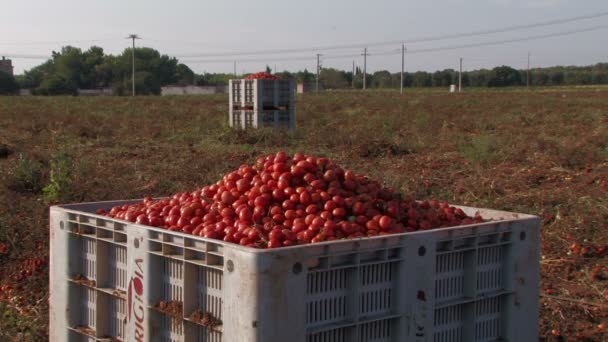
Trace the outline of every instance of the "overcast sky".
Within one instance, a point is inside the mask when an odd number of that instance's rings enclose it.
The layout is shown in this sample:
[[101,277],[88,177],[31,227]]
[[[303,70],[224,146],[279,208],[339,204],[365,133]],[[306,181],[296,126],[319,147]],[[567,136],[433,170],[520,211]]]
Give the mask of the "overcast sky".
[[[138,33],[143,39],[136,44],[157,48],[163,53],[177,57],[197,72],[233,72],[233,62],[207,63],[199,61],[210,57],[180,58],[184,56],[216,53],[371,43],[375,42],[409,40],[416,38],[492,29],[543,22],[558,19],[608,12],[608,0],[309,0],[213,0],[107,0],[99,1],[63,0],[2,0],[0,9],[0,54],[50,56],[51,51],[59,49],[67,41],[84,49],[92,45],[102,46],[107,53],[119,53],[131,43],[124,38],[130,33]],[[410,71],[452,68],[457,69],[459,56],[464,58],[464,69],[490,68],[499,65],[509,65],[519,68],[525,68],[528,50],[532,55],[532,66],[569,65],[584,65],[608,61],[608,28],[577,34],[508,44],[406,55],[406,69]],[[238,73],[260,71],[267,64],[280,70],[316,69],[316,52],[323,53],[322,66],[351,70],[353,61],[359,66],[363,66],[363,57],[330,58],[331,56],[358,55],[361,51],[357,49],[311,51],[277,55],[231,56],[212,57],[214,60],[310,58],[304,61],[237,62]],[[407,49],[414,50],[514,39],[590,28],[608,24],[608,16],[570,23],[482,36],[409,44]],[[401,69],[401,55],[380,55],[399,48],[399,44],[369,47],[368,72],[385,69],[395,72]],[[21,73],[45,60],[12,57],[16,73]]]

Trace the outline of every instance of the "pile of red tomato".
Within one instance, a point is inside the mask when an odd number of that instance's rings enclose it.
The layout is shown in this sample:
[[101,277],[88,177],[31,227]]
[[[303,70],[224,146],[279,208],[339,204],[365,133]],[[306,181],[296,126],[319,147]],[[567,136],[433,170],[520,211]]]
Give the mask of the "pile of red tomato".
[[266,80],[277,80],[281,79],[279,77],[266,72],[259,72],[257,73],[251,74],[245,77],[244,79],[249,80],[259,79]]
[[[369,237],[483,222],[480,216],[469,217],[462,210],[434,200],[419,202],[409,199],[403,199],[399,194],[364,176],[349,170],[345,170],[325,157],[318,158],[300,153],[290,156],[283,152],[259,158],[254,165],[243,165],[236,170],[227,174],[216,183],[188,193],[177,193],[170,198],[156,201],[147,196],[141,203],[113,207],[107,215],[114,218],[229,242],[257,248],[272,248],[351,238]],[[107,214],[102,209],[98,214]]]

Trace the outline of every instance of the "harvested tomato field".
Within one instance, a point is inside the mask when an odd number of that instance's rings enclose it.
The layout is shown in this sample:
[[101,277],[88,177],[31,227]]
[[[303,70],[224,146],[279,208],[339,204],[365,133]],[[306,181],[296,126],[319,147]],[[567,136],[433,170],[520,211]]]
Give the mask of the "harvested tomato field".
[[539,90],[475,91],[458,95],[429,91],[409,91],[403,96],[391,91],[367,92],[335,92],[298,96],[296,106],[297,125],[294,134],[264,129],[244,132],[228,129],[228,95],[188,97],[0,97],[0,341],[37,341],[47,339],[48,318],[48,207],[52,204],[167,196],[213,183],[243,163],[254,164],[258,157],[283,150],[291,154],[299,152],[331,158],[342,166],[383,181],[385,185],[417,199],[433,199],[463,205],[534,214],[543,217],[542,238],[540,335],[545,341],[600,341],[608,337],[608,176],[608,88],[550,88]]

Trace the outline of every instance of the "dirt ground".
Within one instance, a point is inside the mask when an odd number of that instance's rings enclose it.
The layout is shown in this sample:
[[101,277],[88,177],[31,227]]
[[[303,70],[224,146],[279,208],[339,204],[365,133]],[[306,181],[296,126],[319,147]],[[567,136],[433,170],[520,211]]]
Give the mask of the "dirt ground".
[[37,341],[46,338],[48,325],[48,206],[59,203],[140,198],[145,195],[162,196],[215,182],[222,174],[263,154],[280,150],[325,155],[354,170],[369,175],[419,199],[435,198],[457,204],[534,214],[542,217],[541,338],[550,341],[602,341],[608,337],[608,259],[605,254],[608,238],[608,88],[557,88],[532,91],[475,91],[458,95],[427,91],[409,91],[404,97],[395,92],[330,92],[301,96],[297,100],[297,127],[294,135],[264,130],[237,133],[227,127],[228,96],[108,98],[62,97],[0,97],[0,341]]

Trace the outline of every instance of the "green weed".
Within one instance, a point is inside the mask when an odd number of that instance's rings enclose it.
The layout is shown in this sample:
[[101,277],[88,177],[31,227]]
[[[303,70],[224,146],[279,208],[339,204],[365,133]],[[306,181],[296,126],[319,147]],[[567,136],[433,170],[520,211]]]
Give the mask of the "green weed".
[[7,180],[7,184],[8,188],[14,191],[24,193],[37,193],[42,189],[43,183],[42,164],[24,157],[20,155],[15,168]]
[[489,135],[482,134],[473,137],[467,142],[460,145],[460,150],[465,159],[477,164],[487,164],[494,161],[498,158],[498,144],[495,137]]
[[55,202],[66,198],[69,192],[70,180],[72,175],[73,161],[71,157],[65,152],[56,152],[51,156],[50,167],[50,178],[48,183],[42,190],[44,200],[49,203]]

